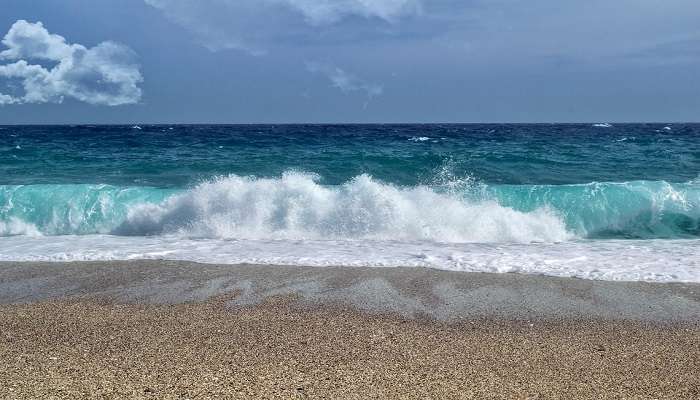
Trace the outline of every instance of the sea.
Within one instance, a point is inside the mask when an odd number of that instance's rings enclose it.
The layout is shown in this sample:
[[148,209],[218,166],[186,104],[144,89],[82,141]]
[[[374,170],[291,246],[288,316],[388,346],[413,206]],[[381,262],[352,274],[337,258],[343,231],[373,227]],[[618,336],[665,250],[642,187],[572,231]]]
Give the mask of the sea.
[[0,126],[0,261],[81,261],[163,259],[206,263],[365,267],[417,267],[461,271],[532,274],[621,281],[700,282],[700,124],[595,124],[212,125]]

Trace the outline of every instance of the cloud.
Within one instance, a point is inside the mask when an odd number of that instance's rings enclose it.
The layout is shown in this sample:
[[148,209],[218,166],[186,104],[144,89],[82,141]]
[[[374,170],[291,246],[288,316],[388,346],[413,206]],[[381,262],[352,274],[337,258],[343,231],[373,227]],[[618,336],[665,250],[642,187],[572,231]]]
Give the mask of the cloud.
[[314,73],[318,73],[323,75],[330,80],[332,86],[340,90],[344,93],[357,92],[364,92],[366,96],[367,100],[364,105],[367,106],[370,100],[383,94],[383,86],[378,84],[368,82],[332,64],[316,62],[307,62],[307,71]]
[[0,93],[0,105],[14,104],[18,102],[16,99],[11,96],[3,94]]
[[414,15],[419,13],[421,9],[421,3],[417,0],[327,0],[323,1],[315,0],[266,0],[271,3],[275,3],[286,6],[302,14],[308,23],[315,25],[322,25],[335,23],[345,18],[353,16],[358,16],[366,18],[377,18],[389,22],[394,21],[406,15]]
[[330,41],[339,38],[345,40],[377,34],[385,34],[398,24],[402,19],[422,15],[422,0],[197,0],[143,0],[148,4],[160,10],[170,19],[192,31],[203,45],[213,51],[224,49],[240,49],[256,55],[265,53],[269,47],[289,41],[300,43],[312,43],[317,40]]
[[[22,87],[24,94],[0,94],[0,104],[49,103],[60,103],[69,98],[91,104],[113,106],[137,103],[141,97],[141,89],[137,86],[143,80],[137,64],[133,60],[135,55],[128,47],[112,42],[103,42],[91,48],[78,44],[70,44],[61,36],[49,33],[41,22],[31,23],[24,20],[18,20],[12,26],[1,42],[8,48],[0,53],[0,60],[15,61],[8,64],[0,65],[0,77],[9,80],[8,88],[18,81]],[[48,63],[54,63],[53,67],[44,67]],[[31,59],[40,63],[30,64]]]

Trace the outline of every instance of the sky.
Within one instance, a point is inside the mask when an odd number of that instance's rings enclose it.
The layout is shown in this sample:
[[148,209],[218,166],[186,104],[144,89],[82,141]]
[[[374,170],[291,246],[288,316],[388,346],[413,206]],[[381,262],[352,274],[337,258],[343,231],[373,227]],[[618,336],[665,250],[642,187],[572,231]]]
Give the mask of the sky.
[[197,123],[591,122],[700,122],[700,1],[694,0],[125,0],[0,0],[0,124]]

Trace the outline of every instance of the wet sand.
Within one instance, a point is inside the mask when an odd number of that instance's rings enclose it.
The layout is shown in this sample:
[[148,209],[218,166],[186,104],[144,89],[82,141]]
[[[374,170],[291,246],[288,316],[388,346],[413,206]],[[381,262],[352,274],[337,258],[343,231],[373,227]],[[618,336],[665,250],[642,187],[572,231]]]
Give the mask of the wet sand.
[[217,266],[169,262],[131,262],[123,263],[32,264],[0,263],[0,398],[248,398],[252,397],[367,398],[700,398],[700,285],[596,282],[535,276],[455,273],[422,269],[378,269],[235,266]]

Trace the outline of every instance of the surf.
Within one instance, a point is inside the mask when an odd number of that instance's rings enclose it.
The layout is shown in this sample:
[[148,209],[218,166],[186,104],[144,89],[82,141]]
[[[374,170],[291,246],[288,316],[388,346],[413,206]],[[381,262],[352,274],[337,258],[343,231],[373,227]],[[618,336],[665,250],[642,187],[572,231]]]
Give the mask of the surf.
[[175,235],[194,238],[303,240],[351,240],[362,239],[459,243],[506,243],[559,242],[584,238],[700,238],[700,186],[699,182],[671,183],[663,181],[645,181],[579,184],[575,185],[487,185],[465,179],[432,185],[399,186],[379,181],[368,175],[360,175],[340,185],[322,185],[317,174],[289,171],[276,179],[233,175],[208,180],[188,189],[167,189],[148,187],[122,187],[107,185],[24,185],[0,186],[0,236],[13,236],[109,234],[119,236]]

